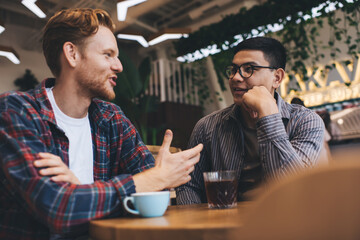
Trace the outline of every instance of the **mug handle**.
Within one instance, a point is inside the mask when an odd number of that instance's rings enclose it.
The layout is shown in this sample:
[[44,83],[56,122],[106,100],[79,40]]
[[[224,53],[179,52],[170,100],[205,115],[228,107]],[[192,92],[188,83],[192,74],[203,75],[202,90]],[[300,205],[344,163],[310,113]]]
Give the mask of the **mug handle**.
[[132,209],[128,207],[128,202],[130,201],[133,205],[134,203],[134,198],[130,196],[126,196],[124,200],[123,199],[124,207],[126,210],[127,211],[130,213],[137,215],[139,215],[139,211],[135,210]]

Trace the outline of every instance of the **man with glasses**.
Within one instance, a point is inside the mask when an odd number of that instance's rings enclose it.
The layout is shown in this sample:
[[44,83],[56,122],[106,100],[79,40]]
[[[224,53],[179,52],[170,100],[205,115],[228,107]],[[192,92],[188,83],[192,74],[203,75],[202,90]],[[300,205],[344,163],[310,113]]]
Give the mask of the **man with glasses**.
[[294,173],[300,169],[311,167],[315,165],[321,149],[324,132],[324,128],[321,118],[310,110],[298,105],[292,105],[285,102],[276,91],[285,75],[286,55],[285,49],[281,43],[274,39],[265,37],[258,37],[244,40],[236,47],[232,63],[225,71],[229,79],[229,84],[234,100],[234,104],[224,109],[213,113],[203,118],[195,125],[188,147],[192,147],[199,143],[203,143],[204,148],[201,154],[200,160],[191,176],[191,181],[177,188],[177,204],[192,204],[206,202],[206,196],[203,177],[203,172],[225,170],[238,170],[238,180],[239,200],[246,199],[244,193],[255,188],[265,180],[278,179],[284,175]]

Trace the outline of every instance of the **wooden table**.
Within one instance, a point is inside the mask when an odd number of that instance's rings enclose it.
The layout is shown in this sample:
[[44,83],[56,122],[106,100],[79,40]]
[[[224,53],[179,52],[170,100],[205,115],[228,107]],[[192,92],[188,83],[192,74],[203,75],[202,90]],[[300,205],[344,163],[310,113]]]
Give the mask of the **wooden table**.
[[237,207],[232,209],[208,209],[207,204],[174,206],[169,206],[164,216],[155,218],[125,217],[120,218],[97,220],[91,221],[90,226],[90,235],[92,240],[112,240],[119,239],[148,240],[152,239],[161,240],[161,239],[174,240],[217,239],[225,240],[229,238],[228,234],[233,230],[243,225],[242,218],[246,209],[250,203],[248,202],[239,202]]

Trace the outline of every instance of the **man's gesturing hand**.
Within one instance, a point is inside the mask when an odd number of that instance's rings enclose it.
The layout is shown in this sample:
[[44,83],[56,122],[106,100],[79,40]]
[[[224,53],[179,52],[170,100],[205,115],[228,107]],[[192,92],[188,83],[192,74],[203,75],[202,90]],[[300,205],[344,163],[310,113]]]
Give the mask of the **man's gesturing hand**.
[[163,190],[163,189],[176,187],[190,181],[191,177],[189,175],[194,169],[194,165],[199,161],[200,157],[200,153],[204,145],[200,144],[193,148],[177,153],[171,154],[169,150],[171,142],[173,137],[173,133],[169,130],[167,130],[164,137],[163,143],[160,149],[159,153],[156,158],[155,167],[141,173],[134,175],[133,177],[136,187],[136,192],[155,191]]
[[190,181],[191,177],[189,175],[194,169],[194,165],[199,161],[200,157],[200,153],[204,145],[200,144],[193,148],[177,153],[171,154],[169,150],[170,146],[173,136],[172,131],[167,130],[164,137],[163,143],[156,159],[155,166],[160,169],[159,173],[161,174],[161,177],[167,180],[167,184],[166,188],[176,187]]
[[66,182],[76,184],[81,184],[79,180],[63,161],[58,156],[48,153],[40,153],[37,155],[41,158],[35,161],[34,162],[35,167],[43,168],[39,170],[40,175],[45,176],[52,176],[51,179],[52,180],[56,182]]

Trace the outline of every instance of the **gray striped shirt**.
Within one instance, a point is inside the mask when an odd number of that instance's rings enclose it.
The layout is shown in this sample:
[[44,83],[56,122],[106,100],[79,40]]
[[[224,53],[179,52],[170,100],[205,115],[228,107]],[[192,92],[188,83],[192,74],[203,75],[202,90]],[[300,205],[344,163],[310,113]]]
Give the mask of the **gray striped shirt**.
[[[262,118],[256,123],[260,157],[265,179],[275,178],[276,179],[286,174],[291,174],[302,168],[311,167],[316,164],[323,143],[324,127],[322,119],[314,112],[300,105],[286,103],[276,92],[275,95],[279,112]],[[204,143],[204,148],[201,154],[200,160],[195,169],[191,175],[191,181],[177,188],[176,187],[177,204],[193,204],[206,202],[206,196],[202,172],[221,170],[237,170],[239,180],[244,163],[244,140],[243,127],[239,121],[238,106],[234,104],[224,109],[217,111],[199,120],[192,133],[189,143],[189,148],[193,147],[200,143]]]

